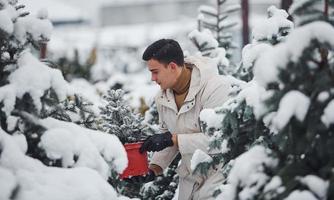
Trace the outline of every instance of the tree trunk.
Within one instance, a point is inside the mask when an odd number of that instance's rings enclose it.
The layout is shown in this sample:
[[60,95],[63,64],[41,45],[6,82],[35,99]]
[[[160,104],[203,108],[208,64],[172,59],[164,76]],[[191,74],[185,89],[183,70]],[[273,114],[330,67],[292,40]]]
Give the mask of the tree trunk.
[[249,16],[249,4],[248,0],[241,0],[242,14],[242,21],[243,25],[242,32],[243,42],[243,46],[244,46],[249,43],[249,20],[248,22]]

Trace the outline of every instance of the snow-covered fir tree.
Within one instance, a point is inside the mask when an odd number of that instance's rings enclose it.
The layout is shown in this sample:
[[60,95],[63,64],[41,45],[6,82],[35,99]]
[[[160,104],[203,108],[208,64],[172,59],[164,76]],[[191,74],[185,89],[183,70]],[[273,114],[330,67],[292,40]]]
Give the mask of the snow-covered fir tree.
[[236,48],[237,46],[233,40],[233,36],[230,30],[237,25],[236,21],[228,17],[240,10],[240,4],[227,5],[225,0],[216,0],[216,4],[215,7],[207,5],[203,5],[199,7],[198,24],[198,31],[201,31],[205,29],[209,29],[213,34],[219,45],[217,46],[222,47],[226,50],[226,54],[227,58],[231,58],[232,54],[232,49]]
[[180,158],[181,160],[181,156],[179,153],[173,161],[164,172],[162,175],[158,176],[155,180],[144,185],[141,189],[141,195],[142,199],[153,200],[170,200],[174,198],[175,197],[175,193],[178,185],[178,176],[176,172],[176,170],[179,164]]
[[[270,137],[269,130],[262,121],[258,121],[255,116],[258,111],[257,109],[260,102],[261,95],[265,92],[265,89],[259,85],[253,75],[253,69],[254,63],[261,54],[275,44],[282,41],[286,34],[281,33],[288,33],[293,26],[292,22],[287,20],[288,14],[284,11],[272,6],[268,8],[268,19],[262,20],[264,22],[253,28],[253,40],[252,44],[246,45],[243,50],[243,54],[241,68],[235,76],[244,80],[239,80],[233,77],[227,77],[232,87],[230,91],[230,97],[222,106],[215,109],[210,109],[202,111],[201,116],[201,122],[204,132],[211,137],[210,151],[216,155],[209,159],[205,162],[201,162],[201,158],[205,157],[201,151],[194,155],[194,171],[198,173],[205,173],[207,168],[211,166],[224,166],[222,173],[228,177],[231,169],[237,162],[233,160],[254,146],[259,145],[273,148],[273,144]],[[224,193],[223,188],[228,187],[229,183],[223,183],[222,188],[218,188],[214,195]]]
[[[333,61],[332,57],[334,41],[332,37],[334,29],[329,23],[316,21],[297,28],[291,32],[283,42],[266,50],[255,62],[254,75],[259,85],[265,87],[266,91],[262,93],[259,103],[255,106],[256,116],[260,121],[264,121],[270,129],[270,138],[273,144],[267,148],[260,146],[255,146],[237,158],[227,178],[227,183],[220,188],[221,193],[217,198],[226,199],[333,199],[332,180],[333,182],[332,163],[334,158],[330,148],[333,141],[332,124],[333,115],[331,109],[333,80],[331,76],[333,69]],[[321,32],[315,30],[322,30]]]
[[234,64],[229,61],[232,55],[232,49],[236,48],[236,46],[233,42],[233,37],[230,29],[237,24],[234,20],[229,20],[229,15],[232,14],[240,9],[240,5],[235,5],[225,6],[226,0],[217,0],[216,3],[217,3],[216,7],[206,5],[202,5],[199,9],[198,24],[198,29],[193,31],[188,36],[203,56],[207,56],[216,60],[219,74],[233,74],[236,68]]
[[290,12],[294,20],[295,25],[298,26],[304,25],[311,22],[316,21],[325,21],[333,25],[334,25],[334,12],[333,14],[334,1],[332,0],[298,0],[293,3],[289,9],[289,14]]
[[[38,47],[40,43],[44,43],[49,40],[52,26],[46,10],[39,11],[37,16],[33,16],[24,11],[24,6],[19,4],[17,0],[0,0],[0,117],[1,126],[0,131],[0,185],[1,190],[0,199],[83,199],[87,198],[108,199],[118,199],[118,195],[115,191],[107,182],[111,169],[120,173],[125,169],[127,163],[126,152],[117,137],[101,132],[88,129],[71,122],[66,122],[47,116],[48,111],[56,107],[74,93],[65,80],[59,70],[51,68],[40,61],[31,53],[30,49]],[[60,161],[60,166],[65,168],[49,167],[41,162],[45,158]]]
[[150,104],[150,105],[148,110],[145,112],[144,121],[145,121],[149,124],[154,126],[158,126],[159,122],[158,111],[157,112],[157,107],[154,101]]
[[145,139],[149,134],[153,132],[148,125],[144,122],[142,117],[138,114],[134,114],[131,108],[124,98],[124,91],[120,89],[116,90],[108,90],[107,95],[102,96],[107,103],[105,107],[100,107],[100,114],[101,118],[100,122],[101,130],[117,136],[123,144],[137,142]]
[[76,123],[77,124],[90,129],[97,130],[97,117],[92,108],[93,103],[90,102],[86,100],[82,97],[76,94],[74,95],[69,97],[65,100],[61,102],[56,106],[55,106],[50,109],[45,113],[46,117],[52,117],[59,120]]
[[[124,91],[120,89],[116,90],[108,90],[106,95],[102,96],[106,103],[105,107],[100,107],[100,115],[99,126],[102,131],[109,133],[118,137],[122,144],[139,142],[143,140],[155,132],[156,132],[156,128],[147,123],[139,114],[135,114],[127,102],[124,98]],[[128,183],[120,179],[118,173],[113,172],[111,177],[109,179],[109,183],[115,187],[118,192],[132,198],[140,198],[140,189],[143,184]]]
[[210,30],[209,29],[205,29],[201,31],[201,32],[197,30],[192,31],[189,35],[189,37],[198,49],[200,54],[203,56],[209,57],[213,59],[217,64],[217,69],[219,74],[233,74],[235,69],[235,67],[230,67],[231,65],[230,61],[227,59],[226,55],[226,51],[223,47],[219,47],[219,43],[217,41],[213,36]]
[[267,14],[268,18],[260,21],[257,25],[253,27],[252,32],[252,43],[245,46],[242,51],[242,61],[238,70],[234,75],[242,80],[247,81],[247,82],[253,79],[253,66],[255,61],[258,57],[262,53],[271,45],[275,45],[283,41],[288,34],[293,28],[294,25],[293,22],[287,19],[289,15],[285,10],[279,9],[274,6],[270,6],[267,10]]
[[[274,141],[278,147],[275,151],[279,159],[278,164],[277,174],[281,180],[281,184],[286,189],[277,197],[281,199],[286,198],[290,199],[306,197],[316,199],[332,199],[334,192],[328,185],[332,185],[333,175],[330,169],[333,167],[333,154],[329,148],[334,140],[333,136],[331,104],[333,97],[332,93],[333,79],[330,74],[332,74],[334,69],[334,62],[330,58],[333,52],[334,46],[334,40],[330,35],[334,34],[334,28],[330,24],[323,22],[313,22],[298,28],[290,34],[286,42],[279,46],[273,48],[261,56],[256,64],[255,75],[261,84],[267,88],[267,96],[263,101],[263,112],[259,114],[261,118],[266,120],[272,130],[275,134]],[[279,55],[279,60],[273,58]],[[320,33],[315,30],[322,30]],[[316,190],[320,186],[321,190]]]

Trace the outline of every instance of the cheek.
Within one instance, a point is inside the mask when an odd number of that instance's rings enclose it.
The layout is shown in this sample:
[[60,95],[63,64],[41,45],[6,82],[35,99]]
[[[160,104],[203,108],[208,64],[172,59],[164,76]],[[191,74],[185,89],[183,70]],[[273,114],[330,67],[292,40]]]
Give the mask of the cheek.
[[157,74],[157,78],[160,82],[161,81],[163,80],[163,76],[162,76],[159,74]]

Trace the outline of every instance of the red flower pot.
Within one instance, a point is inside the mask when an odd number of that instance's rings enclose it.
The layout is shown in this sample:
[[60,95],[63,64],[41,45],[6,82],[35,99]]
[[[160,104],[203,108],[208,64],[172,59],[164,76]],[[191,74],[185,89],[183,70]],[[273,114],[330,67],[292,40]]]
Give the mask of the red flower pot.
[[148,165],[147,152],[143,152],[142,155],[139,151],[139,147],[140,148],[143,142],[139,142],[137,143],[132,143],[124,144],[125,149],[126,149],[128,160],[128,165],[127,167],[120,176],[121,178],[122,179],[127,178],[133,176],[146,175],[148,172]]

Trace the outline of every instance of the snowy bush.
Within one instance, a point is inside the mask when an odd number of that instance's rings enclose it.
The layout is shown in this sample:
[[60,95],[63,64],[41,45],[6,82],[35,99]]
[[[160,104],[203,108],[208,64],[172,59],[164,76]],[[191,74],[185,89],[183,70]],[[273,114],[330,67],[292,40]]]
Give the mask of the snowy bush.
[[[74,96],[74,91],[64,79],[60,71],[52,68],[41,62],[31,53],[30,48],[38,48],[40,44],[49,41],[52,28],[51,22],[47,18],[47,13],[44,9],[34,17],[23,11],[24,6],[13,0],[0,0],[0,117],[0,169],[1,177],[6,177],[6,183],[0,180],[1,194],[1,199],[117,199],[118,195],[112,187],[106,181],[113,170],[120,173],[124,170],[127,164],[126,153],[120,141],[115,136],[81,127],[73,122],[81,123],[80,117],[71,115],[60,104]],[[51,167],[46,165],[61,166],[65,168]],[[78,112],[73,104],[73,113]]]
[[[280,155],[279,168],[276,174],[280,176],[282,180],[282,185],[287,188],[281,196],[289,199],[305,197],[316,199],[331,199],[333,194],[332,190],[328,192],[325,188],[321,194],[313,192],[314,184],[306,185],[301,177],[313,175],[318,178],[324,180],[324,182],[332,180],[332,174],[329,170],[332,166],[333,153],[330,149],[334,141],[332,122],[330,121],[332,114],[329,114],[330,103],[333,98],[332,89],[334,86],[333,78],[329,76],[334,71],[334,63],[327,57],[333,53],[334,45],[334,41],[331,35],[334,34],[334,29],[330,24],[323,22],[313,22],[295,29],[287,38],[286,42],[276,46],[261,55],[255,64],[255,76],[260,84],[265,87],[267,91],[261,103],[264,109],[256,116],[261,119],[265,119],[270,127],[276,134],[273,138],[277,147],[276,152]],[[322,30],[321,32],[315,30]]]

